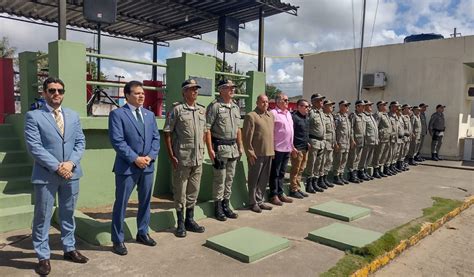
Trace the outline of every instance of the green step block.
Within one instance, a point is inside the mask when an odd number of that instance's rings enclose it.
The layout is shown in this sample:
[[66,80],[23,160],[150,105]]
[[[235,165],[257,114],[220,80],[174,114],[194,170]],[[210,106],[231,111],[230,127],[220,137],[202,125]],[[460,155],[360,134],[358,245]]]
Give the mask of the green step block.
[[289,247],[290,243],[287,239],[279,237],[269,233],[248,227],[244,227],[212,237],[207,239],[205,245],[217,251],[232,257],[243,262],[250,263]]
[[8,138],[17,137],[17,135],[14,131],[14,129],[13,125],[9,124],[0,124],[0,138]]
[[309,212],[329,217],[349,222],[360,218],[368,215],[372,212],[370,209],[349,204],[342,203],[335,201],[330,201],[325,203],[313,206],[309,208]]
[[0,192],[3,193],[23,192],[28,191],[33,191],[33,186],[31,183],[31,177],[29,176],[20,176],[22,177],[1,178],[0,179]]
[[30,193],[18,193],[14,194],[0,194],[0,209],[5,208],[10,208],[14,207],[30,205],[33,204],[32,194]]
[[0,152],[0,164],[23,163],[25,163],[29,161],[27,151],[15,150],[14,151],[2,152]]
[[14,164],[0,164],[0,179],[14,177],[22,177],[31,176],[32,170],[32,165],[28,163],[16,163]]
[[17,137],[10,137],[4,138],[6,137],[0,137],[0,151],[3,152],[14,150],[21,150],[22,145],[24,142],[19,140]]
[[31,228],[34,211],[34,205],[29,205],[27,206],[21,206],[17,207],[7,208],[0,209],[0,233],[29,228]]
[[377,232],[373,231],[355,227],[349,225],[338,223],[334,223],[330,225],[313,231],[309,233],[307,239],[326,245],[342,250],[349,250],[356,247],[360,248],[380,238],[384,234]]

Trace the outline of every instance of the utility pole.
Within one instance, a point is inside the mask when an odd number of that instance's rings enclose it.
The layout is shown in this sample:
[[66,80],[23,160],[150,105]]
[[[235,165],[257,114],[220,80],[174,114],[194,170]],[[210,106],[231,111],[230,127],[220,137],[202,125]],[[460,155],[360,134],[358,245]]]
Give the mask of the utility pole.
[[450,36],[456,38],[458,35],[461,36],[461,33],[457,33],[457,29],[455,26],[453,34],[450,34]]
[[357,100],[359,100],[361,99],[362,87],[362,78],[363,74],[362,70],[363,50],[364,37],[365,29],[365,24],[366,4],[366,0],[364,0],[363,3],[363,14],[362,21],[361,40],[360,52],[359,67],[359,78],[358,83]]

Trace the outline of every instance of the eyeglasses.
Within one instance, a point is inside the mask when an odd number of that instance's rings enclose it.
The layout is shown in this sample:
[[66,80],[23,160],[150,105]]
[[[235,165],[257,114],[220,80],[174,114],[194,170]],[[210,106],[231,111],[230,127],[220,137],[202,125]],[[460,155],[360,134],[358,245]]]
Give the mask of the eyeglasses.
[[290,101],[287,99],[281,99],[281,101],[286,102]]
[[57,92],[62,95],[65,93],[65,89],[58,89],[54,88],[50,88],[46,91],[50,94],[55,94]]

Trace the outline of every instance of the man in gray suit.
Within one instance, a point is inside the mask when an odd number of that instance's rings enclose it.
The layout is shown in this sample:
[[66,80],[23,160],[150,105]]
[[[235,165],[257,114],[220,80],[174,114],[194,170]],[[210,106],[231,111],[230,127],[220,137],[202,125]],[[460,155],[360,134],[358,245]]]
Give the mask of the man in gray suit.
[[39,261],[35,269],[39,275],[48,275],[51,269],[50,262],[49,233],[50,225],[56,194],[58,195],[58,208],[61,231],[61,240],[63,245],[64,259],[77,263],[86,263],[88,259],[76,250],[74,233],[75,229],[75,222],[73,216],[79,192],[79,178],[83,175],[80,164],[85,147],[85,137],[82,131],[78,114],[71,110],[61,106],[64,97],[65,89],[64,83],[60,79],[49,77],[44,81],[42,95],[46,103],[44,107],[26,113],[24,132],[27,149],[34,161],[33,170],[31,178],[34,188],[35,205],[32,232],[33,245]]

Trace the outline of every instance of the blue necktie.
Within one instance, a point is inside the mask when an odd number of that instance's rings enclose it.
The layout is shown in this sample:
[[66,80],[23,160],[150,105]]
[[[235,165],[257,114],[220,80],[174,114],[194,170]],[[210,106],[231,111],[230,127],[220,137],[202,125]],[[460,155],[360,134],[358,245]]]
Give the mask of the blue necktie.
[[141,131],[143,132],[141,133],[144,133],[145,127],[139,108],[138,107],[135,111],[136,113],[137,121]]

